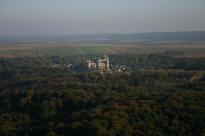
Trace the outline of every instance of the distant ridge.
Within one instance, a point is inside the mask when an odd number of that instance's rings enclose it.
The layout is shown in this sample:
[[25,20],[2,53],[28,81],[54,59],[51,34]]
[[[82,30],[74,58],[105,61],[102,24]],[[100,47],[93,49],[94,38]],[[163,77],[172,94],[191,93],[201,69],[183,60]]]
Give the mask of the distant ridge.
[[0,39],[0,43],[2,44],[6,43],[7,44],[17,44],[15,43],[22,44],[36,44],[43,43],[41,44],[48,43],[92,43],[103,44],[107,43],[111,44],[120,43],[125,43],[126,40],[128,44],[129,43],[133,43],[135,41],[139,42],[143,44],[142,41],[146,40],[151,41],[157,41],[161,40],[163,41],[170,40],[174,40],[195,41],[205,41],[205,31],[194,31],[192,32],[156,32],[138,33],[124,34],[118,33],[120,34],[114,33],[94,34],[88,34],[68,35],[32,35],[12,36],[1,36]]

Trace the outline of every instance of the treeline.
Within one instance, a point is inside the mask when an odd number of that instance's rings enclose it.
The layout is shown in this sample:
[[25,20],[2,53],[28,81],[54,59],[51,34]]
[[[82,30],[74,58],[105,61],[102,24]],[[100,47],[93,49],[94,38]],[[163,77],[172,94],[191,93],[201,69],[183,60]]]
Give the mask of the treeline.
[[204,57],[198,58],[194,58],[178,57],[174,57],[177,55],[181,55],[184,53],[182,52],[173,52],[169,51],[171,52],[160,53],[145,55],[126,55],[128,56],[122,55],[114,55],[110,56],[110,60],[112,65],[117,65],[117,64],[129,66],[133,68],[132,70],[141,70],[146,69],[151,70],[162,69],[166,70],[170,69],[179,70],[183,70],[192,71],[192,70],[196,71],[201,70],[205,70],[205,59]]
[[[101,73],[71,72],[70,70],[62,68],[52,68],[51,64],[61,61],[67,63],[65,58],[56,57],[50,58],[31,58],[18,58],[6,60],[1,58],[0,83],[0,136],[68,136],[127,136],[185,136],[203,136],[205,132],[205,72],[201,71],[180,71],[176,70],[168,71],[136,71],[129,75],[121,73],[109,73],[99,74]],[[136,57],[130,56],[130,66],[136,61]],[[119,57],[111,59],[118,61],[123,58]],[[120,62],[127,63],[125,60]]]
[[[183,52],[175,52],[169,51],[171,52],[160,53],[145,55],[109,55],[110,61],[110,67],[114,72],[117,67],[115,66],[125,66],[128,70],[128,72],[131,72],[143,70],[155,70],[162,69],[167,70],[171,69],[176,70],[197,71],[201,71],[205,70],[205,58],[201,57],[202,58],[194,58],[176,57],[174,56],[183,54]],[[5,70],[10,70],[8,69],[27,67],[25,68],[32,67],[51,67],[55,64],[62,66],[66,64],[72,64],[72,66],[68,69],[74,72],[88,72],[88,67],[87,60],[90,59],[97,57],[95,56],[69,56],[65,57],[55,56],[39,56],[37,57],[25,57],[9,59],[7,58],[0,58],[0,71]]]
[[143,69],[172,69],[189,70],[205,70],[205,58],[193,58],[175,57],[171,56],[162,54],[157,54],[159,55],[151,55],[140,57],[138,57],[136,61],[137,61],[136,64],[137,65]]

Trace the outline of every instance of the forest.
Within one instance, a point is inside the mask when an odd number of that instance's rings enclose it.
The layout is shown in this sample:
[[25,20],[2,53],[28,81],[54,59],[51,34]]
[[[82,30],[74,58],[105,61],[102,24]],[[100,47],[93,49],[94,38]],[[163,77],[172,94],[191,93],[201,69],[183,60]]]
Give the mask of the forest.
[[[112,65],[122,64],[131,67],[130,74],[119,72],[105,73],[87,72],[83,69],[85,57],[74,56],[70,57],[48,56],[24,57],[12,58],[0,58],[0,136],[98,136],[194,136],[205,136],[205,58],[178,58],[163,54],[151,54],[149,55],[132,55],[128,56],[114,55],[110,56]],[[69,69],[63,67],[53,68],[51,64],[67,64],[70,63],[74,66]]]

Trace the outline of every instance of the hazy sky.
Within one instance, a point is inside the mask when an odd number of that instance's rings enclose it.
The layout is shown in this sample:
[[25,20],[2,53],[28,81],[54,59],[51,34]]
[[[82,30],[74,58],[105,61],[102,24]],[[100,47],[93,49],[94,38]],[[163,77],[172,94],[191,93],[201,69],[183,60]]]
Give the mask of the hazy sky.
[[144,32],[177,31],[194,31],[198,30],[202,31],[205,30],[205,0],[0,0],[0,35],[13,35],[36,34],[69,34],[92,33],[135,33]]

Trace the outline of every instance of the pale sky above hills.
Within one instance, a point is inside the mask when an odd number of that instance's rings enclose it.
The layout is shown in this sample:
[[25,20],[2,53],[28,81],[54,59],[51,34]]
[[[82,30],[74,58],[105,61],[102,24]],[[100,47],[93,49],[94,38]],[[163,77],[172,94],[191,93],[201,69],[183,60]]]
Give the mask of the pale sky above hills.
[[37,34],[75,34],[98,33],[128,33],[151,32],[174,31],[205,31],[205,0],[0,0],[0,35],[14,35]]

